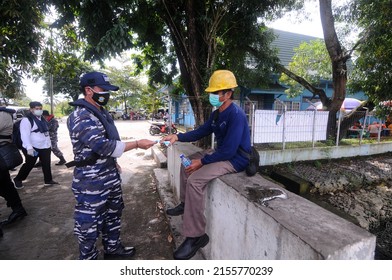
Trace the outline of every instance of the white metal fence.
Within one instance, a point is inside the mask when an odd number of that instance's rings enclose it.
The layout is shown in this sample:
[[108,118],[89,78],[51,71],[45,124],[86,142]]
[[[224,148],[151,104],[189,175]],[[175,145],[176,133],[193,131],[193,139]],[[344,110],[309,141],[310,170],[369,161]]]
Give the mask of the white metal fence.
[[[327,140],[328,111],[284,111],[280,114],[278,110],[254,110],[254,115],[249,110],[249,123],[251,127],[252,135],[253,144],[282,143],[283,150],[287,142],[310,142],[314,148],[316,141],[323,141]],[[363,111],[361,112],[356,112],[346,116],[348,118],[343,126],[341,121],[347,112],[342,112],[338,113],[337,124],[337,138],[336,145],[339,145],[339,139],[357,139],[360,145],[364,138],[380,141],[383,136],[390,136],[390,132],[388,128],[382,125],[383,120],[375,118],[372,114]],[[379,123],[376,133],[370,133],[370,126],[375,123]]]
[[317,141],[326,140],[326,136],[328,117],[328,112],[306,111],[288,111],[280,115],[274,110],[256,110],[255,113],[254,139],[254,143],[272,143],[287,142],[310,141]]

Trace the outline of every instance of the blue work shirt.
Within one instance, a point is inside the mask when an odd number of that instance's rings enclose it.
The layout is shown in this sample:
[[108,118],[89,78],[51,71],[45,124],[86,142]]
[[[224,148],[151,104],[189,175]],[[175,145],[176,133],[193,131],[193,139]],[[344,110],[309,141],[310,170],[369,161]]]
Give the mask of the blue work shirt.
[[237,172],[243,171],[247,166],[249,162],[248,158],[239,151],[240,147],[249,154],[251,150],[250,133],[246,116],[243,110],[239,106],[232,102],[229,107],[219,113],[218,121],[214,122],[214,111],[205,123],[195,130],[188,132],[178,134],[178,140],[182,142],[192,142],[214,133],[217,142],[217,146],[214,153],[205,156],[201,160],[203,165],[215,162],[228,160]]

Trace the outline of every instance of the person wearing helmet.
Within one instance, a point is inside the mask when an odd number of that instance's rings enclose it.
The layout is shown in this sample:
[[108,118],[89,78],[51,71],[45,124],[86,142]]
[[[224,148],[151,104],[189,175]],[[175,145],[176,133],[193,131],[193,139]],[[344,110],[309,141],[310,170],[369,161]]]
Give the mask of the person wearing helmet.
[[183,226],[182,233],[186,238],[174,253],[174,259],[189,259],[193,257],[199,249],[207,245],[209,241],[209,238],[205,231],[206,221],[204,214],[205,207],[204,202],[204,198],[207,184],[212,180],[224,174],[239,172],[244,171],[249,162],[249,158],[242,152],[250,153],[251,149],[250,134],[249,128],[246,116],[243,110],[232,101],[234,90],[237,86],[236,78],[232,72],[227,70],[218,70],[213,73],[209,81],[209,85],[205,90],[209,95],[209,100],[211,105],[217,108],[205,123],[195,130],[184,133],[174,134],[166,136],[161,140],[173,143],[177,141],[184,142],[192,142],[214,133],[217,142],[217,146],[215,150],[209,150],[197,153],[190,156],[192,164],[185,168],[181,166],[180,179],[180,197],[181,203],[175,207],[167,210],[166,213],[172,216],[183,215]]

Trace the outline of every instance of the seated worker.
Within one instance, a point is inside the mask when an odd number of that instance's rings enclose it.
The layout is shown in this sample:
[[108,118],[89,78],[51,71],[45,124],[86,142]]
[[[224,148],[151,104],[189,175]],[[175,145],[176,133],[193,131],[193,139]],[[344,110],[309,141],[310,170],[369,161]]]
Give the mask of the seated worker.
[[189,157],[192,161],[191,165],[185,168],[182,165],[180,175],[180,197],[181,203],[174,208],[166,210],[166,214],[174,216],[183,215],[183,220],[182,233],[186,238],[184,242],[177,248],[173,255],[174,259],[189,259],[193,257],[199,249],[207,245],[209,241],[209,237],[206,233],[206,219],[204,215],[205,205],[206,186],[212,180],[222,175],[230,173],[241,172],[247,167],[249,160],[246,153],[251,154],[250,133],[246,116],[243,110],[232,101],[234,90],[237,86],[236,78],[233,73],[227,70],[218,70],[213,73],[209,81],[209,86],[205,91],[209,93],[209,100],[212,106],[218,107],[210,116],[206,123],[205,123],[195,130],[184,133],[174,134],[166,136],[161,140],[173,143],[176,141],[185,142],[191,142],[196,141],[214,133],[217,141],[217,148],[214,150],[208,150],[194,154]]

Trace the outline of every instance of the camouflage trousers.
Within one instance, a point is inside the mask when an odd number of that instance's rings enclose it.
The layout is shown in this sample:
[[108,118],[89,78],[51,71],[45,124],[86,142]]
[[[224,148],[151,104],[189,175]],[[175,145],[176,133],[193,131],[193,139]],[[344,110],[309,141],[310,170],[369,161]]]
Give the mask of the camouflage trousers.
[[78,240],[80,254],[78,259],[98,259],[98,252],[96,244],[101,232],[102,234],[102,242],[105,252],[109,253],[115,251],[121,244],[120,238],[121,216],[124,205],[122,195],[121,184],[111,186],[109,189],[102,190],[80,191],[74,184],[72,188],[77,202],[74,215],[75,223],[74,232]]
[[51,138],[51,149],[55,156],[60,159],[63,157],[63,154],[58,147],[58,141],[57,137],[54,139]]

